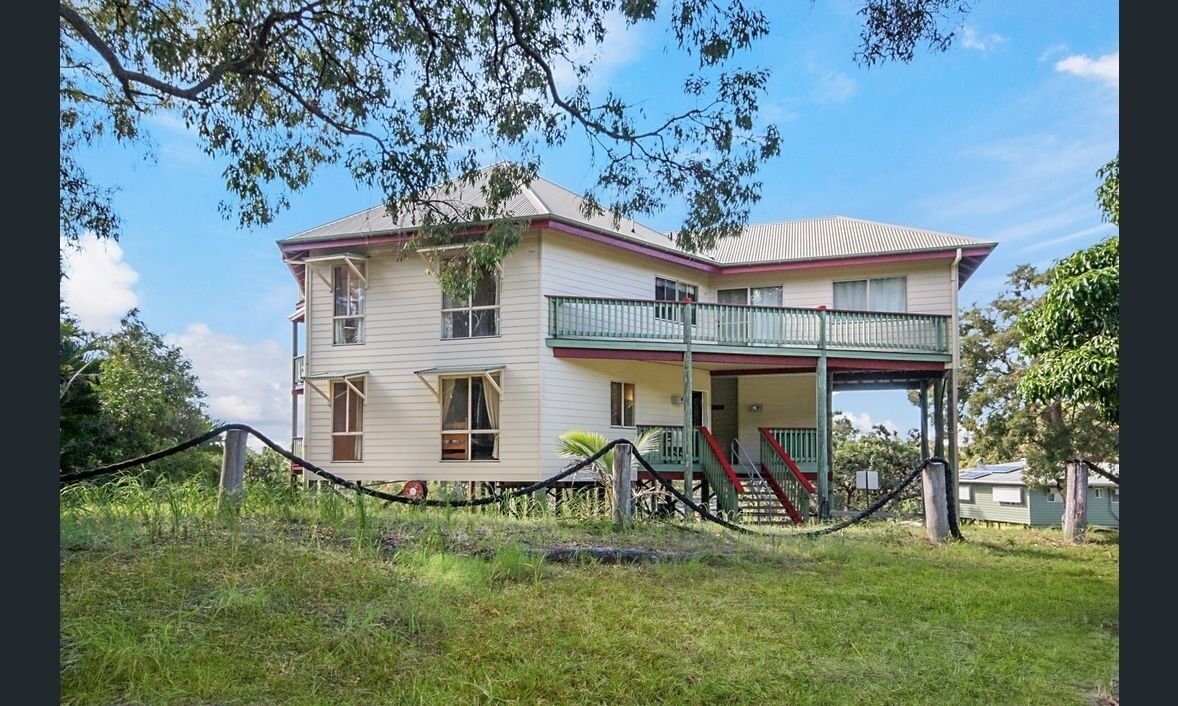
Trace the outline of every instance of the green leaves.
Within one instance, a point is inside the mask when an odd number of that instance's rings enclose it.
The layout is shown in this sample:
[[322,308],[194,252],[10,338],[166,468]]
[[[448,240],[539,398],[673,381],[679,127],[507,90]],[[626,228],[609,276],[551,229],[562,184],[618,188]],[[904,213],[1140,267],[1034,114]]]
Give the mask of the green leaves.
[[1019,383],[1019,392],[1031,402],[1069,401],[1096,405],[1110,422],[1117,422],[1119,415],[1119,236],[1113,236],[1057,263],[1048,274],[1048,286],[1040,301],[1019,320],[1018,330],[1022,337],[1021,350],[1024,355],[1033,356],[1034,363]]

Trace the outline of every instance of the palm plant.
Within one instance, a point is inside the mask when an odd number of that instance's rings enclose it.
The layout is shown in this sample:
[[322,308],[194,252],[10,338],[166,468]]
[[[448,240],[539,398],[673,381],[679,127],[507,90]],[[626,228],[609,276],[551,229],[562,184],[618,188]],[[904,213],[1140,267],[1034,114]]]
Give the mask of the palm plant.
[[[586,430],[570,430],[560,435],[556,453],[561,457],[579,460],[589,458],[598,452],[610,442],[602,433]],[[597,481],[605,486],[611,507],[615,501],[612,470],[614,463],[615,449],[610,449],[590,465]],[[632,446],[637,453],[646,456],[657,450],[663,433],[662,428],[650,428],[638,434],[632,441]],[[636,477],[637,470],[640,466],[632,455],[631,460],[632,477]]]

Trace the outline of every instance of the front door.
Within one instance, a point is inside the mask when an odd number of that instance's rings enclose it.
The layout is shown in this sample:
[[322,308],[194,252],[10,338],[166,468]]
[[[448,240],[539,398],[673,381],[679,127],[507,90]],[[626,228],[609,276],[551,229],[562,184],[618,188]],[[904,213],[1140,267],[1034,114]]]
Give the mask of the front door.
[[712,431],[722,449],[729,451],[739,432],[738,423],[738,406],[737,377],[712,377],[711,413]]

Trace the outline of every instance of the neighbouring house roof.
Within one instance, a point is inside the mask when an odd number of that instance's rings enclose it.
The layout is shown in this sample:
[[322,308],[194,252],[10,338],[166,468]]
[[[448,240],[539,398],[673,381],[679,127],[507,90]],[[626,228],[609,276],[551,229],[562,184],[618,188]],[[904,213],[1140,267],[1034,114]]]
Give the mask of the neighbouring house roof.
[[[691,253],[677,247],[671,235],[665,234],[636,221],[621,218],[616,225],[611,213],[586,217],[581,210],[584,201],[582,196],[539,176],[508,204],[506,209],[511,218],[558,221],[618,240],[653,248],[712,267],[720,268],[921,253],[970,249],[971,253],[961,264],[962,283],[997,243],[993,241],[840,216],[834,216],[751,225],[738,237],[725,239],[705,253]],[[311,243],[326,245],[334,241],[353,243],[355,239],[412,232],[419,225],[415,213],[405,213],[393,220],[382,204],[277,241],[284,250]],[[441,187],[430,198],[471,206],[485,206],[479,180],[472,184]]]
[[[959,482],[993,485],[1026,485],[1023,474],[1026,464],[1026,460],[1019,460],[1000,464],[983,464],[974,468],[962,469],[959,474]],[[1117,486],[1112,481],[1095,474],[1090,474],[1088,480],[1089,486]],[[1117,475],[1119,469],[1119,464],[1104,464],[1105,469]]]

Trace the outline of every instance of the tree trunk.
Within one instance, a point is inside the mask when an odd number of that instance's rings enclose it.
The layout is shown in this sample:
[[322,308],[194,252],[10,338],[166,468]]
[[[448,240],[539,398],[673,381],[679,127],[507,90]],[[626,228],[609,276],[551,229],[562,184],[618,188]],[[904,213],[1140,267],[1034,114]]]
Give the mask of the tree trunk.
[[1068,462],[1066,466],[1065,481],[1066,486],[1063,525],[1064,541],[1071,543],[1082,543],[1085,539],[1088,486],[1088,475],[1080,462]]

